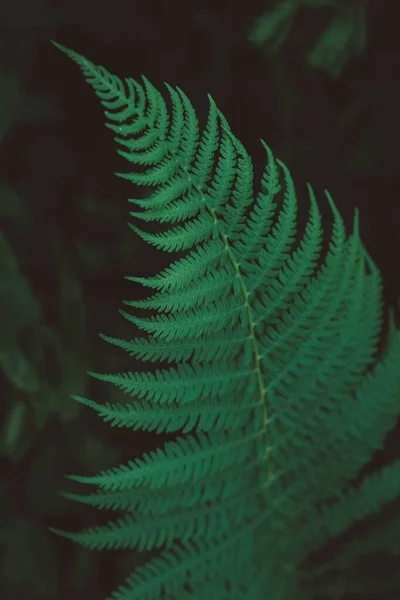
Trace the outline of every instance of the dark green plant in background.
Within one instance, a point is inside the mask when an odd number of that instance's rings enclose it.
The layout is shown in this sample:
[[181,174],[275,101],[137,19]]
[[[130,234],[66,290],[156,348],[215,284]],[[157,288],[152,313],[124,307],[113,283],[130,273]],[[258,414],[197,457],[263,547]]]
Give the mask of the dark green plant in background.
[[302,5],[314,8],[329,8],[331,12],[331,17],[328,23],[313,44],[306,56],[307,65],[312,68],[320,69],[335,77],[340,75],[344,66],[354,57],[362,53],[366,45],[366,0],[277,0],[272,8],[268,8],[265,12],[256,19],[249,33],[249,41],[262,48],[269,54],[278,52],[285,43],[290,35],[301,35],[296,26],[296,18]]
[[[128,278],[156,291],[151,297],[125,304],[152,313],[150,317],[121,312],[127,320],[127,337],[133,325],[147,335],[134,338],[101,337],[137,358],[161,365],[154,370],[92,375],[119,388],[131,398],[102,404],[76,395],[75,400],[89,406],[114,427],[132,428],[132,447],[137,429],[177,435],[174,439],[130,462],[94,475],[69,476],[76,481],[97,487],[95,494],[64,494],[79,502],[124,513],[119,520],[78,533],[53,530],[90,548],[136,548],[154,553],[111,597],[115,600],[208,600],[296,600],[340,597],[344,592],[370,593],[385,584],[359,576],[363,560],[378,550],[398,559],[400,519],[384,519],[345,544],[339,558],[307,567],[307,559],[329,541],[345,533],[352,525],[390,507],[400,496],[400,460],[362,477],[362,470],[395,424],[399,413],[400,371],[400,334],[391,311],[384,348],[379,356],[376,346],[382,334],[381,275],[360,240],[357,213],[349,237],[331,197],[326,194],[334,221],[325,256],[321,216],[312,188],[308,185],[310,208],[304,231],[297,223],[298,202],[290,172],[263,141],[267,160],[258,191],[254,191],[252,160],[211,98],[206,126],[199,127],[195,110],[184,93],[167,85],[168,100],[145,78],[123,80],[68,49],[55,44],[79,65],[104,107],[108,127],[114,132],[119,152],[135,169],[121,176],[138,186],[150,187],[151,195],[129,200],[140,209],[130,213],[134,219],[171,227],[154,232],[131,225],[132,231],[163,252],[186,252],[158,274]],[[392,575],[391,586],[400,585],[398,570]]]

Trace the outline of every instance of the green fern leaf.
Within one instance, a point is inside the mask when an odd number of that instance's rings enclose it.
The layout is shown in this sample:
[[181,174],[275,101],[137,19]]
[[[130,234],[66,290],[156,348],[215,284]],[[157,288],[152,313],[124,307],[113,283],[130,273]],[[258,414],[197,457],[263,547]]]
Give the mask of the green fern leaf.
[[[157,313],[151,317],[121,312],[124,318],[146,334],[146,338],[121,339],[103,335],[103,339],[141,360],[166,364],[154,371],[91,375],[120,389],[130,398],[104,404],[80,397],[73,398],[93,409],[112,426],[178,434],[176,439],[123,465],[88,476],[69,475],[72,480],[97,487],[94,494],[63,494],[68,498],[97,508],[124,511],[122,519],[78,533],[53,531],[91,548],[134,548],[160,552],[136,570],[112,596],[111,600],[206,600],[289,600],[313,599],[313,590],[303,566],[308,554],[400,495],[399,465],[382,471],[380,478],[366,478],[359,489],[348,493],[348,487],[397,421],[400,384],[400,335],[391,312],[389,333],[382,356],[376,356],[383,322],[381,277],[359,238],[358,212],[349,237],[330,194],[325,194],[334,219],[326,255],[322,259],[323,235],[321,217],[312,188],[308,185],[310,208],[304,232],[299,232],[297,198],[290,172],[263,141],[267,159],[259,190],[255,192],[252,160],[211,98],[207,122],[202,129],[192,105],[182,90],[167,85],[168,103],[146,78],[121,80],[73,51],[55,44],[77,63],[103,105],[108,126],[114,133],[119,153],[130,162],[133,171],[120,175],[138,186],[152,187],[149,197],[129,200],[140,209],[131,212],[133,232],[163,252],[185,251],[185,256],[172,262],[160,274],[127,278],[157,291],[146,300],[124,302],[129,307]],[[169,227],[157,234],[139,228],[137,222],[156,222]],[[328,591],[332,566],[324,565]]]

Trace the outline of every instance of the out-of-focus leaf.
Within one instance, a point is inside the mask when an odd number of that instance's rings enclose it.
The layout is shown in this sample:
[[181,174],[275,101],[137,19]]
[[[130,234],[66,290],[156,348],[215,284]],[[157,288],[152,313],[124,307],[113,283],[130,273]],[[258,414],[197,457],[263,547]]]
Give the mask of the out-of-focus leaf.
[[11,457],[17,448],[23,426],[24,419],[26,415],[26,405],[22,402],[18,402],[13,404],[9,411],[3,424],[2,433],[0,439],[2,454]]
[[15,343],[13,339],[9,339],[7,344],[5,338],[1,337],[4,343],[0,349],[0,365],[4,374],[11,383],[18,389],[24,392],[33,393],[40,391],[40,381],[33,367],[28,361]]
[[271,10],[266,11],[256,19],[248,37],[249,41],[256,45],[263,45],[268,52],[275,52],[279,50],[288,37],[296,11],[298,6],[296,0],[284,0],[280,2]]
[[365,10],[354,5],[338,12],[332,19],[327,27],[318,40],[316,44],[307,57],[307,61],[310,67],[324,70],[334,77],[338,76],[347,62],[353,57],[361,53],[365,49],[366,39]]
[[16,464],[25,457],[35,439],[37,432],[34,421],[32,419],[32,410],[27,403],[18,398],[18,393],[15,389],[9,398],[10,402],[2,426],[0,436],[0,453]]
[[40,320],[41,316],[41,306],[33,294],[28,283],[24,277],[19,271],[17,259],[13,251],[11,246],[4,235],[0,232],[0,315],[1,331],[10,330],[16,331],[21,328],[32,325]]
[[17,260],[10,245],[4,235],[0,233],[0,366],[6,376],[14,386],[23,391],[32,393],[40,389],[38,378],[33,366],[22,352],[18,344],[18,334],[22,328],[29,327],[40,321],[41,315],[41,307],[31,290],[28,283],[19,270]]

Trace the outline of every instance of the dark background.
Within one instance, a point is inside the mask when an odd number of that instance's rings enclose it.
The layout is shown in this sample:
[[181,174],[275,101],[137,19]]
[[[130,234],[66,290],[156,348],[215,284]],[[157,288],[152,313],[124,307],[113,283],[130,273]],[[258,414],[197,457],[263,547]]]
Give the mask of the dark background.
[[[134,335],[117,311],[122,300],[147,295],[123,276],[155,274],[166,261],[136,239],[127,226],[128,210],[126,198],[135,193],[129,183],[112,175],[130,168],[116,153],[111,131],[105,128],[101,106],[77,67],[49,43],[53,38],[121,77],[145,75],[158,88],[165,82],[180,86],[191,100],[203,125],[210,93],[254,159],[256,175],[260,175],[266,159],[259,138],[263,138],[290,169],[297,186],[302,223],[308,211],[305,181],[311,181],[318,199],[328,240],[331,222],[323,191],[329,189],[350,233],[355,207],[360,209],[361,237],[383,276],[385,305],[396,306],[400,293],[399,241],[400,219],[398,149],[400,134],[399,37],[400,3],[395,0],[299,0],[289,17],[274,25],[271,16],[283,2],[269,0],[242,2],[137,0],[0,0],[0,328],[1,405],[0,469],[1,542],[4,552],[0,560],[0,591],[3,599],[100,599],[118,585],[133,562],[145,559],[129,552],[90,552],[48,532],[48,525],[73,530],[107,521],[104,515],[62,499],[56,490],[73,488],[64,478],[64,473],[89,473],[115,465],[155,445],[155,435],[112,430],[91,412],[68,398],[71,393],[101,399],[116,393],[87,380],[86,369],[114,373],[133,368],[131,359],[99,339],[98,331],[120,338]],[[375,467],[398,454],[398,427],[374,461]],[[256,20],[268,10],[270,18],[262,36]],[[377,556],[371,567],[382,573],[383,565]],[[385,598],[399,598],[400,590]]]

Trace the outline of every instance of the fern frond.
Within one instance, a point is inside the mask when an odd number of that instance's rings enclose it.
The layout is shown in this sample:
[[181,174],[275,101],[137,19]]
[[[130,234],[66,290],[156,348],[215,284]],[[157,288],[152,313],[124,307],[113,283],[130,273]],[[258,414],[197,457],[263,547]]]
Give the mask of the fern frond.
[[247,461],[251,456],[255,463],[264,461],[259,442],[260,432],[254,433],[242,433],[239,438],[235,435],[230,435],[225,432],[216,432],[209,436],[199,433],[196,437],[189,436],[177,438],[176,442],[167,442],[162,449],[143,454],[141,458],[115,468],[101,472],[95,476],[90,477],[71,475],[67,476],[72,480],[87,484],[96,485],[106,490],[125,490],[142,485],[147,485],[153,489],[161,488],[165,486],[172,487],[177,484],[189,481],[193,483],[207,474],[222,472],[227,468]]
[[[99,488],[97,494],[65,494],[72,499],[103,509],[122,510],[126,514],[115,522],[78,533],[57,532],[89,547],[156,549],[161,553],[136,570],[112,596],[112,600],[265,600],[311,599],[301,587],[301,568],[310,551],[321,548],[325,541],[399,496],[398,466],[382,471],[379,477],[366,478],[357,491],[344,493],[396,422],[400,387],[400,334],[391,318],[386,345],[379,360],[376,354],[383,321],[381,275],[360,240],[358,211],[349,236],[329,192],[324,193],[334,220],[324,259],[322,219],[313,189],[308,183],[309,210],[304,232],[299,232],[297,194],[289,171],[262,140],[267,157],[259,189],[255,190],[252,160],[211,97],[206,124],[202,127],[185,92],[166,84],[167,99],[144,77],[139,81],[118,78],[76,53],[55,44],[78,64],[104,107],[108,127],[114,132],[119,154],[128,160],[132,171],[119,175],[138,186],[150,188],[150,197],[129,199],[139,209],[131,212],[133,232],[164,253],[185,251],[185,256],[173,261],[157,275],[126,278],[156,291],[147,299],[124,302],[130,308],[157,312],[152,317],[121,312],[125,319],[146,334],[145,338],[120,339],[102,334],[102,338],[140,360],[166,362],[168,367],[149,371],[90,375],[125,392],[127,401],[117,400],[103,404],[79,396],[74,399],[90,407],[113,426],[177,434],[177,439],[120,466],[89,476],[69,475],[70,479]],[[154,234],[138,227],[139,221],[162,223],[166,228]]]

